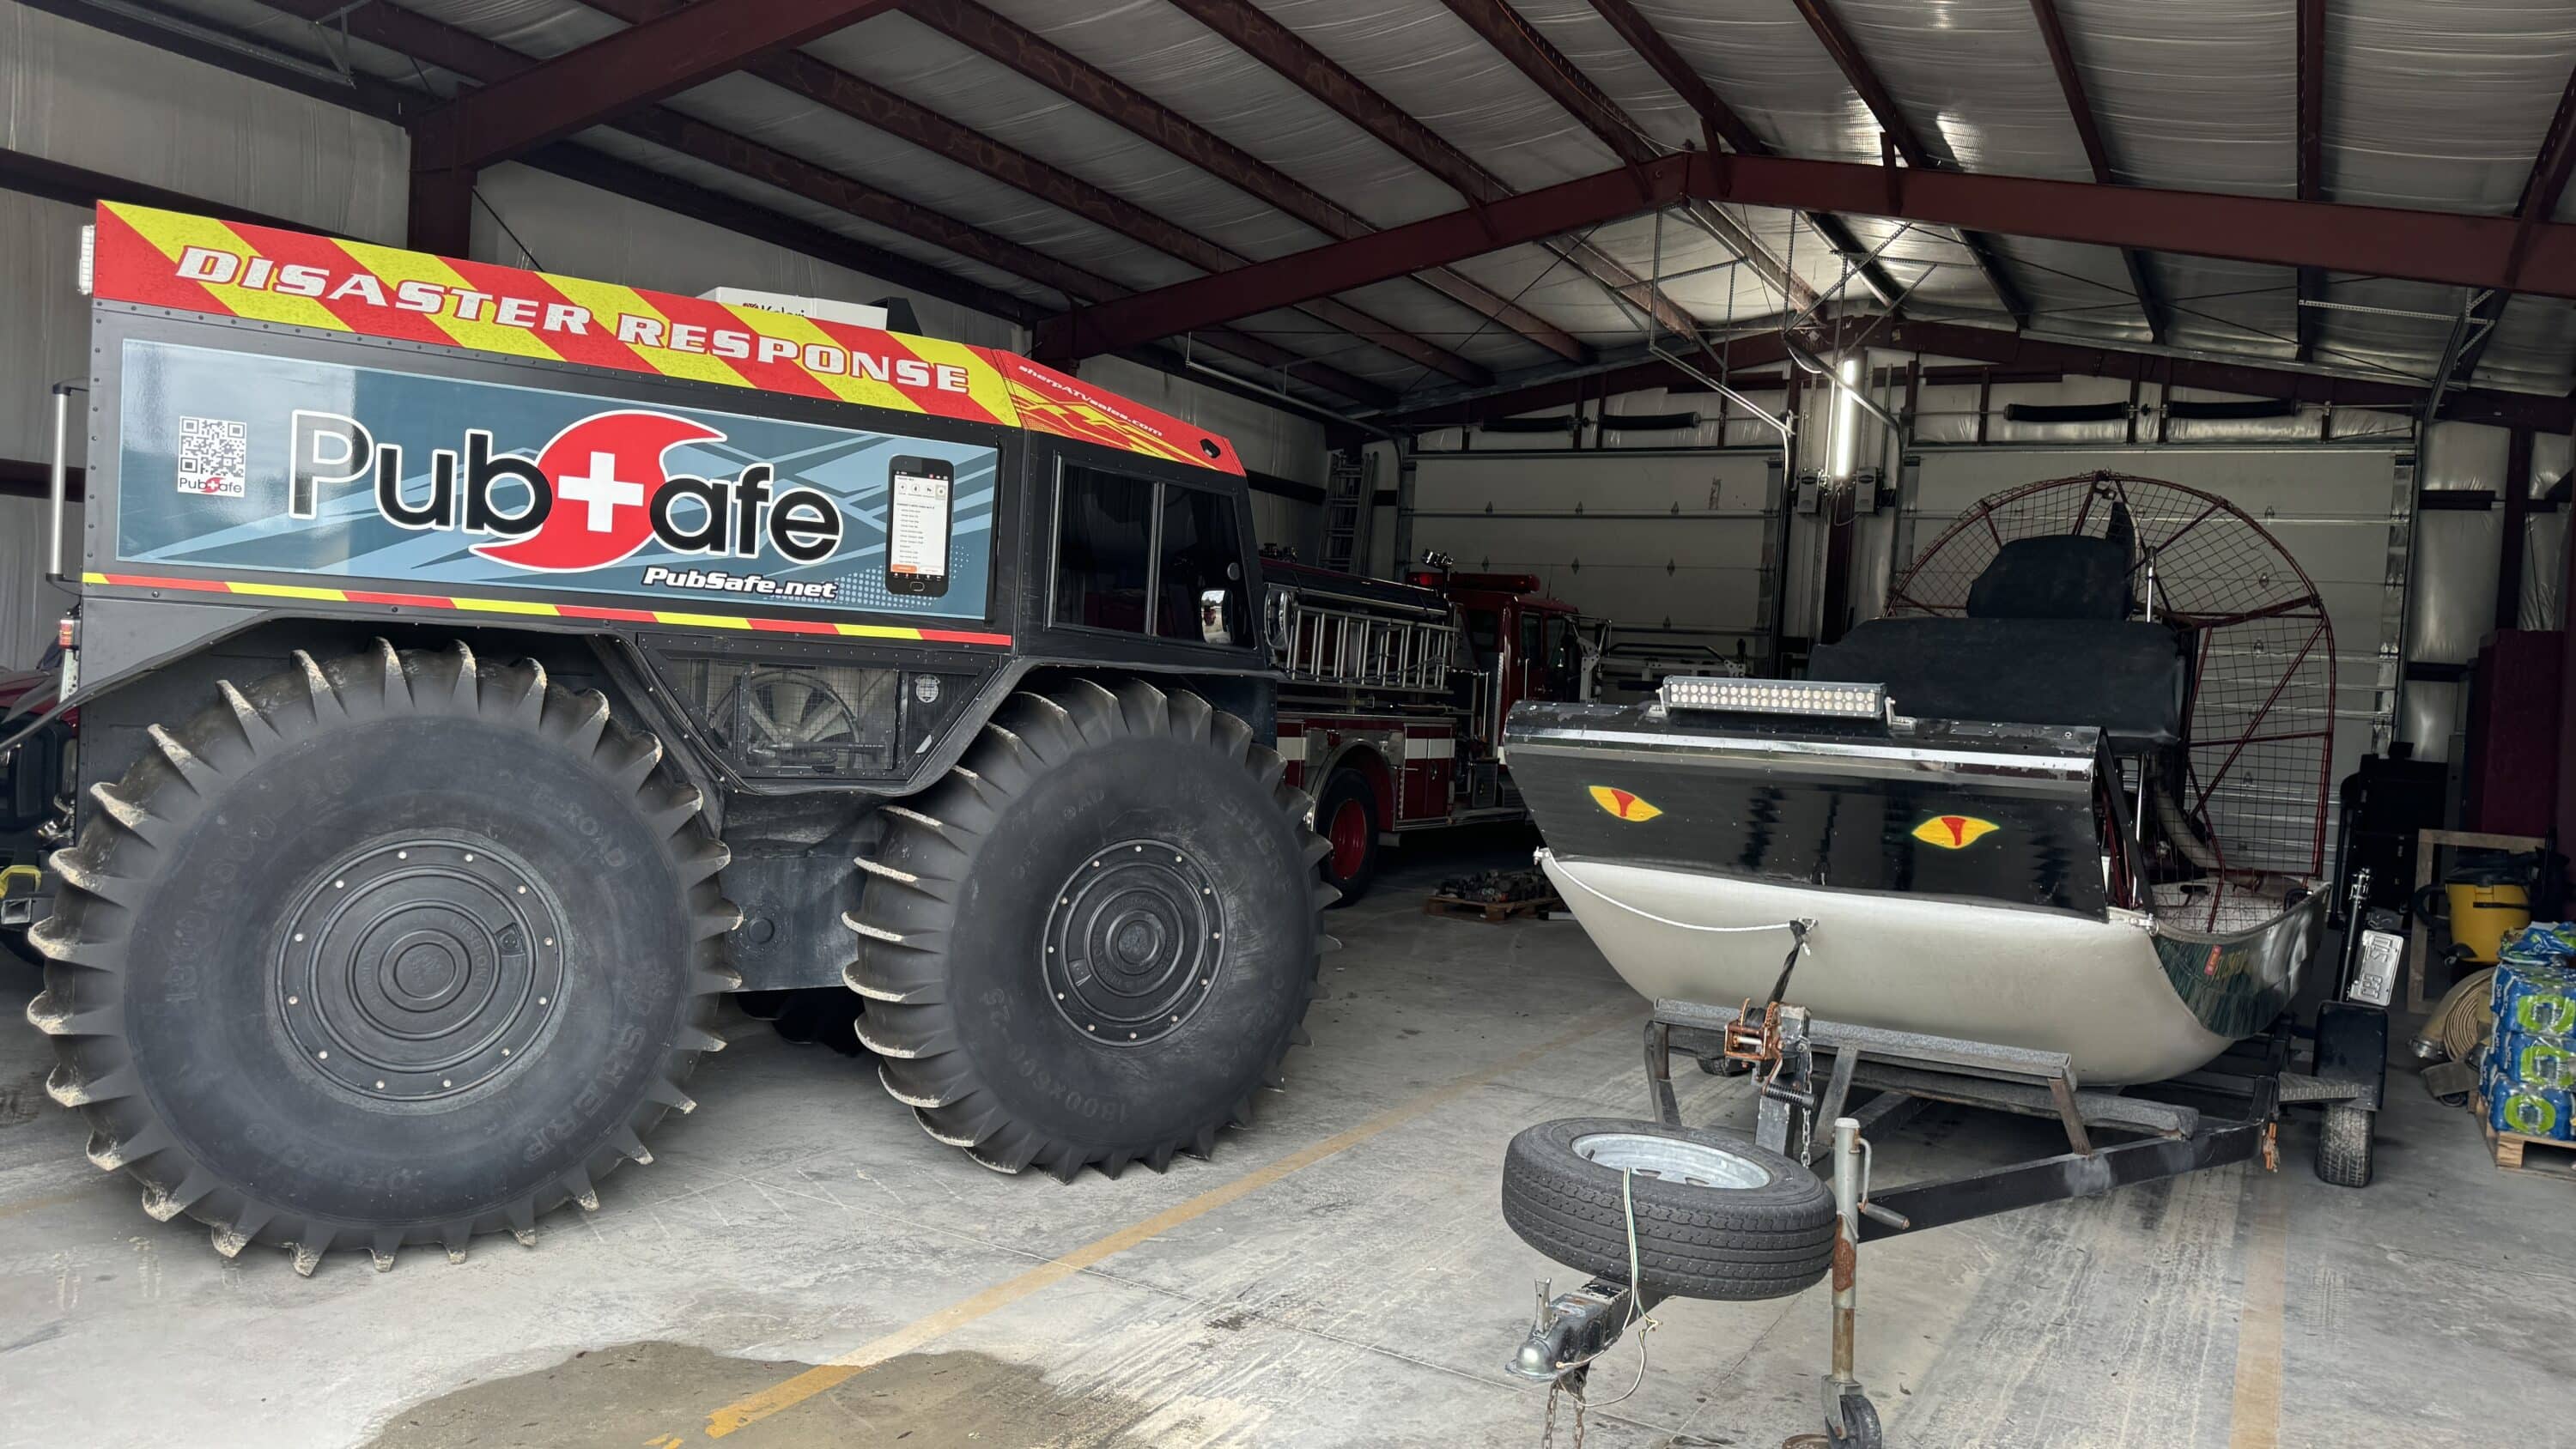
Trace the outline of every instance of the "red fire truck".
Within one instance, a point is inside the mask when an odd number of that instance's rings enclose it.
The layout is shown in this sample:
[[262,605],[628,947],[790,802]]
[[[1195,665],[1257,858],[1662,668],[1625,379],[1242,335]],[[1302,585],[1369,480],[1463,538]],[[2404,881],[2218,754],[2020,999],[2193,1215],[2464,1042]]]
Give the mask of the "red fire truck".
[[1265,560],[1269,637],[1276,662],[1288,677],[1279,697],[1278,746],[1296,783],[1317,796],[1315,827],[1333,847],[1320,872],[1349,902],[1367,891],[1381,855],[1403,832],[1473,822],[1524,818],[1522,802],[1496,757],[1503,718],[1522,699],[1571,701],[1585,693],[1586,656],[1576,609],[1542,594],[1532,575],[1453,572],[1432,554],[1402,582],[1368,579],[1280,559]]

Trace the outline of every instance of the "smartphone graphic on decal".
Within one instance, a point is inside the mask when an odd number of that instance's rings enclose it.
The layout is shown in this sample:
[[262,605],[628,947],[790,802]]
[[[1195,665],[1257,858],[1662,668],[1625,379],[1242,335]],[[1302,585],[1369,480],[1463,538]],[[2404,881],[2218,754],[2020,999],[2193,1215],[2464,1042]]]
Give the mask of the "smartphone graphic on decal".
[[945,460],[900,455],[892,459],[885,583],[892,594],[938,597],[947,593],[950,532],[953,520],[953,466]]

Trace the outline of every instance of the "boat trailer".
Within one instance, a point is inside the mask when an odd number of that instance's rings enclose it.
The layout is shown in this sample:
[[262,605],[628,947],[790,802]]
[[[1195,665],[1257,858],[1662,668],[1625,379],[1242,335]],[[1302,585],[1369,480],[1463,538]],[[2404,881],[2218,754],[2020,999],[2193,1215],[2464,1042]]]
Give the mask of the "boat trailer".
[[[1714,1075],[1748,1075],[1756,1087],[1755,1145],[1812,1167],[1827,1158],[1836,1217],[1831,1272],[1831,1365],[1821,1385],[1827,1444],[1880,1449],[1880,1422],[1855,1367],[1859,1244],[2256,1158],[2277,1170],[2279,1114],[2288,1103],[2343,1104],[2375,1112],[2384,1084],[2386,1015],[2370,1007],[2330,1001],[2318,1017],[2314,1072],[2291,1071],[2295,1029],[2287,1018],[2239,1043],[2204,1068],[2152,1089],[2086,1090],[2067,1054],[1818,1019],[1793,1004],[1726,1006],[1658,999],[1644,1033],[1644,1066],[1653,1118],[1662,1127],[1684,1127],[1671,1073],[1677,1053]],[[2056,1120],[2066,1135],[2063,1153],[1874,1193],[1867,1132],[1897,1123],[1935,1101]],[[1519,1378],[1551,1384],[1551,1425],[1556,1392],[1572,1393],[1581,1408],[1591,1366],[1666,1296],[1655,1288],[1597,1275],[1576,1290],[1551,1297],[1541,1281],[1535,1321],[1505,1369]],[[2197,1100],[2203,1105],[2132,1094],[2142,1090]],[[2130,1134],[2125,1140],[2096,1141],[2096,1131]],[[1854,1109],[1855,1088],[1872,1095]]]

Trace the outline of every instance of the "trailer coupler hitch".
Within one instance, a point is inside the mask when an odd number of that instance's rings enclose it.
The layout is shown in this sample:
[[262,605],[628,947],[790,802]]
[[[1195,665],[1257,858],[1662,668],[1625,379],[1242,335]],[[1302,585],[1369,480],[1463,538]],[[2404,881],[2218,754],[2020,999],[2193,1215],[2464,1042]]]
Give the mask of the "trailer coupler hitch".
[[1643,1291],[1607,1279],[1593,1278],[1578,1289],[1549,1298],[1547,1280],[1537,1281],[1537,1312],[1524,1342],[1504,1367],[1512,1375],[1537,1382],[1563,1381],[1567,1387],[1580,1390],[1591,1362],[1618,1342],[1625,1330],[1652,1309],[1661,1296],[1650,1289]]

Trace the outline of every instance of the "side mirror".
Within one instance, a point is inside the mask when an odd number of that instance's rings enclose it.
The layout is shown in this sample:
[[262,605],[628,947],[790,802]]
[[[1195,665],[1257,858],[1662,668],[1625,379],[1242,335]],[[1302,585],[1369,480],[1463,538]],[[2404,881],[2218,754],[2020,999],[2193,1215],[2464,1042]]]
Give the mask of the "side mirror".
[[1231,647],[1237,645],[1240,621],[1236,616],[1239,611],[1235,605],[1236,591],[1225,587],[1203,589],[1199,596],[1200,629],[1204,640],[1213,645]]
[[1264,616],[1264,642],[1275,657],[1286,654],[1291,644],[1294,626],[1295,596],[1288,588],[1272,587],[1266,594]]

